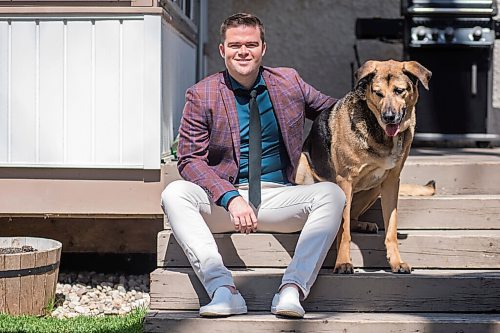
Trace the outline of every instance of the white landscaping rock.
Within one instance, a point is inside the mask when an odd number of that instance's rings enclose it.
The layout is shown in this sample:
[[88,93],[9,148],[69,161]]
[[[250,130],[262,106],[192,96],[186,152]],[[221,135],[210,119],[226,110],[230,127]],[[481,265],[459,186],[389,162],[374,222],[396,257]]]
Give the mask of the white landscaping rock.
[[78,273],[60,273],[56,291],[59,296],[60,302],[57,302],[51,316],[58,318],[71,318],[79,315],[92,316],[115,315],[124,315],[139,307],[148,307],[150,303],[149,290],[149,277],[147,274],[141,275],[121,275],[105,274],[93,272],[80,272]]

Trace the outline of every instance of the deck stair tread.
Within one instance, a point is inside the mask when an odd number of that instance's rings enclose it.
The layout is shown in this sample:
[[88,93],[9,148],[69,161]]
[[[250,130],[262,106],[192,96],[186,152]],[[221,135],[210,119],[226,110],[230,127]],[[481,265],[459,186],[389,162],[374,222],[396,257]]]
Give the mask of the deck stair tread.
[[492,162],[500,162],[500,147],[491,148],[487,149],[477,148],[422,148],[424,147],[416,148],[415,147],[410,150],[410,154],[406,163],[421,163],[425,162],[430,163],[449,163]]
[[[427,313],[423,312],[409,313],[384,313],[386,314],[377,313],[342,312],[307,312],[304,319],[317,320],[330,320],[350,322],[358,322],[366,320],[373,323],[378,321],[397,320],[403,320],[407,322],[419,322],[423,320],[443,320],[461,322],[495,322],[500,325],[500,314],[449,313]],[[199,319],[202,321],[210,321],[210,319],[200,318],[198,311],[193,311],[157,310],[149,312],[148,317],[157,317],[161,316],[166,317],[190,318]],[[272,320],[277,319],[275,315],[270,314],[269,311],[250,311],[249,313],[241,316],[230,316],[223,319],[227,321],[247,321],[251,322],[255,320]],[[279,318],[279,320],[287,320],[286,318]],[[297,321],[292,319],[287,319],[293,321]]]
[[469,333],[494,333],[500,331],[500,314],[474,314],[408,313],[367,313],[345,312],[307,312],[303,320],[279,318],[267,312],[250,312],[245,315],[213,319],[200,318],[197,311],[169,311],[155,310],[148,313],[145,319],[145,332],[156,333],[208,332],[215,333],[229,332],[242,333],[250,332],[255,333],[282,332],[305,333],[400,333],[409,332],[432,333],[448,333],[452,332]]
[[156,310],[148,313],[145,320],[145,332],[155,333],[208,332],[214,333],[229,332],[266,332],[322,333],[395,333],[412,332],[445,333],[455,332],[468,333],[492,333],[500,331],[500,314],[465,314],[459,313],[453,314],[431,313],[367,313],[345,312],[307,312],[303,320],[279,318],[266,311],[260,312],[250,312],[244,315],[213,319],[200,318],[197,311],[166,311]]

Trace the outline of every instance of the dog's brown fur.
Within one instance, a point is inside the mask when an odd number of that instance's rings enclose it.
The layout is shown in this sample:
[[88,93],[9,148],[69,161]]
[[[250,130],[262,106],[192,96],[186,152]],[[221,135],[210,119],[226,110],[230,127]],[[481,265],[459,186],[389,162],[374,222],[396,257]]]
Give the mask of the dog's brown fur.
[[305,142],[296,179],[298,184],[306,184],[321,181],[332,181],[338,184],[346,194],[347,201],[343,214],[343,222],[337,237],[338,254],[335,266],[335,273],[353,273],[350,252],[351,230],[372,232],[377,230],[376,224],[357,221],[359,216],[369,208],[380,195],[386,234],[385,241],[388,261],[393,272],[410,273],[411,267],[400,258],[397,240],[397,205],[401,170],[409,153],[415,130],[415,107],[418,97],[418,81],[427,89],[431,72],[415,61],[402,62],[392,61],[367,61],[356,73],[356,87],[334,105],[332,110],[323,112],[315,121]]

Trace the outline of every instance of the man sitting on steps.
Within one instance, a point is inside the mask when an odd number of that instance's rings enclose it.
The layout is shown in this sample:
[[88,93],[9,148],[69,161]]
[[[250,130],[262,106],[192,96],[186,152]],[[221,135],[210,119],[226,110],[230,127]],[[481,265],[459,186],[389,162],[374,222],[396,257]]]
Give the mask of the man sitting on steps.
[[236,288],[231,273],[224,265],[212,233],[235,232],[247,233],[256,232],[300,233],[294,255],[284,274],[279,290],[272,300],[271,312],[278,315],[301,318],[305,314],[300,302],[307,297],[340,226],[346,196],[336,184],[325,182],[308,185],[293,185],[302,145],[304,117],[314,118],[323,110],[331,108],[336,100],[321,93],[303,81],[295,70],[287,68],[271,68],[261,66],[266,49],[264,28],[259,18],[247,13],[239,13],[226,18],[221,27],[220,53],[225,62],[226,70],[208,77],[187,90],[186,101],[179,131],[178,168],[183,179],[169,184],[162,194],[162,205],[175,237],[185,252],[195,272],[211,298],[211,303],[200,308],[200,316],[212,317],[247,313],[246,302]]

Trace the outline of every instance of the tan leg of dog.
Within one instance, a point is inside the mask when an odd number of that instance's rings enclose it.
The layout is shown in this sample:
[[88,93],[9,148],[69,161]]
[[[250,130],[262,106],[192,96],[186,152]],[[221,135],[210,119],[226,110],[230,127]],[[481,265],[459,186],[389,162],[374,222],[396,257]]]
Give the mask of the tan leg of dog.
[[378,198],[380,194],[380,187],[378,186],[374,188],[369,190],[359,192],[353,195],[351,207],[351,231],[367,233],[378,233],[378,227],[376,223],[359,221],[359,217],[371,207]]
[[399,184],[399,173],[394,172],[394,175],[391,174],[384,182],[381,186],[381,201],[386,235],[385,240],[385,244],[387,252],[387,259],[390,265],[392,272],[397,273],[411,273],[411,269],[410,266],[402,261],[399,252],[397,238],[397,208]]
[[348,181],[338,176],[336,181],[346,195],[346,204],[343,213],[342,223],[337,236],[337,257],[334,272],[340,274],[354,274],[353,266],[351,262],[350,251],[350,244],[351,240],[350,229],[350,212],[352,200],[352,184]]

